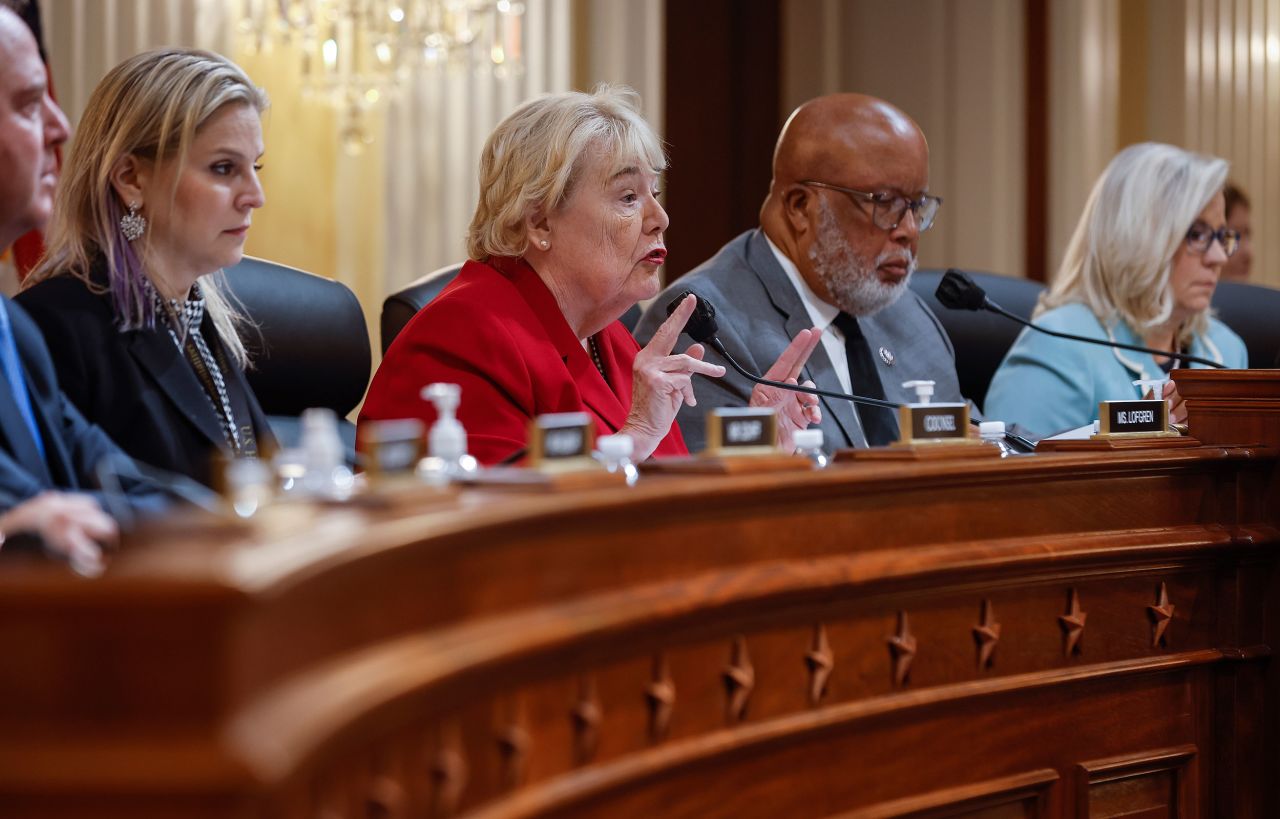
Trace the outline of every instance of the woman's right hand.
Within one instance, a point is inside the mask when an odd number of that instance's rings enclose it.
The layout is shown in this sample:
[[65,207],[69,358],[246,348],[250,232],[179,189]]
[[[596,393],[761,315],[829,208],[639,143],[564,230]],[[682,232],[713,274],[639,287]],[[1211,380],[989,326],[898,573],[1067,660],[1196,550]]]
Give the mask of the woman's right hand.
[[655,333],[647,346],[637,354],[633,368],[632,404],[626,421],[620,431],[633,439],[635,460],[643,460],[649,457],[669,431],[679,409],[684,405],[695,406],[696,402],[691,380],[694,373],[712,377],[722,377],[725,372],[724,367],[703,361],[704,347],[700,344],[691,345],[684,354],[672,354],[673,348],[696,305],[696,297],[690,293],[679,305]]

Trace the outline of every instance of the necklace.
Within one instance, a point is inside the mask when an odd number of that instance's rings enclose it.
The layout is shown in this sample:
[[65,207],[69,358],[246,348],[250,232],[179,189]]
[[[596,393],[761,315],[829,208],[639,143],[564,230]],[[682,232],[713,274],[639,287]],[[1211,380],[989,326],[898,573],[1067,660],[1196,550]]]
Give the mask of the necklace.
[[600,374],[607,382],[607,378],[595,336],[588,336],[588,344],[590,355],[596,368]]

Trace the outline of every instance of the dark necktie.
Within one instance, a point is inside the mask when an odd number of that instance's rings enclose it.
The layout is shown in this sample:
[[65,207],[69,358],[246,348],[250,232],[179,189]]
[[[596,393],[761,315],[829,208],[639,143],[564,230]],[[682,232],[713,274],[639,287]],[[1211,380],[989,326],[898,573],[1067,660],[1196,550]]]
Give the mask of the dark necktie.
[[29,430],[35,445],[41,457],[45,457],[44,443],[40,434],[20,360],[7,307],[0,303],[0,364],[10,385],[13,399],[25,424]]
[[[869,344],[862,332],[856,318],[841,311],[832,322],[844,336],[852,394],[884,400],[885,394]],[[897,424],[892,410],[863,404],[854,404],[869,445],[874,446],[884,445],[896,441],[898,434]]]

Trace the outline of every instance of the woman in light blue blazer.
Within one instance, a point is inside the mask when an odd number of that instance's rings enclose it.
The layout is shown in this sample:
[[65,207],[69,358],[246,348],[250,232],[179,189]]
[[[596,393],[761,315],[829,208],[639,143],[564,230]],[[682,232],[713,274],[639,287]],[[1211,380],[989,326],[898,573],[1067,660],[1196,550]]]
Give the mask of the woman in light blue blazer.
[[[1246,347],[1237,335],[1211,315],[1210,304],[1223,265],[1239,244],[1239,235],[1226,227],[1223,190],[1228,170],[1227,161],[1159,143],[1143,143],[1126,148],[1115,157],[1094,186],[1052,286],[1042,295],[1034,316],[1036,323],[1049,329],[1202,357],[1235,368],[1247,367]],[[1015,422],[1042,436],[1086,425],[1097,418],[1100,401],[1142,397],[1134,380],[1162,378],[1179,363],[1173,359],[1056,338],[1027,329],[1021,333],[994,376],[983,408],[988,418]],[[1164,387],[1174,421],[1185,420],[1185,409],[1171,382]]]

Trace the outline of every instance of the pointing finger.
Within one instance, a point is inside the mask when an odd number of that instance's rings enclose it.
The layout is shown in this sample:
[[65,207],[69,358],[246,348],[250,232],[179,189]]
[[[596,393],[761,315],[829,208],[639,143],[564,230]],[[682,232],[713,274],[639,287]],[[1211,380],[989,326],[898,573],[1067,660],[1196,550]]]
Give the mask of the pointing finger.
[[677,340],[696,306],[697,298],[692,293],[685,298],[664,322],[660,326],[644,349],[660,356],[666,356],[671,353]]

